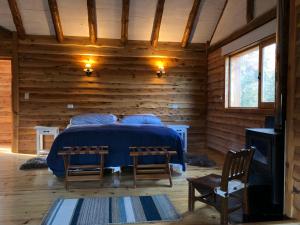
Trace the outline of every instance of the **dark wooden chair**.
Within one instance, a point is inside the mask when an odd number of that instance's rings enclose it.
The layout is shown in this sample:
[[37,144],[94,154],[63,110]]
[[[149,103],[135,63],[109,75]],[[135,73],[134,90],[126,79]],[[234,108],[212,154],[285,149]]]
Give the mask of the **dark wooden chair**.
[[[252,160],[254,152],[254,148],[249,149],[244,149],[237,152],[233,151],[229,151],[226,156],[225,162],[223,168],[222,175],[211,174],[203,177],[197,178],[188,178],[189,188],[188,202],[189,212],[194,211],[195,201],[200,201],[207,204],[214,206],[220,212],[221,216],[220,220],[221,224],[228,224],[228,214],[243,207],[245,213],[247,210],[247,185],[248,181],[250,164]],[[229,197],[238,198],[235,192],[243,190],[243,198],[242,203],[230,208],[228,205]],[[195,193],[196,189],[201,195],[196,197]]]

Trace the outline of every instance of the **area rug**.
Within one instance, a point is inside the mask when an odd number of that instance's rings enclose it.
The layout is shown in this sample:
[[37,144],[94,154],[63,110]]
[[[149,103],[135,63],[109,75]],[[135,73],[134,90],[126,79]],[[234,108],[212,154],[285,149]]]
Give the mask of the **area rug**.
[[114,197],[83,198],[73,199],[60,198],[55,201],[42,223],[42,225],[60,225],[64,224],[77,225],[98,225],[121,224],[148,223],[179,220],[181,217],[177,212],[175,208],[172,204],[167,195],[154,195],[152,196],[136,196]]
[[46,158],[42,157],[36,157],[28,160],[20,166],[20,170],[24,170],[37,169],[48,168],[48,167],[47,163]]
[[187,153],[183,155],[185,156],[184,157],[185,161],[188,165],[202,167],[212,167],[216,166],[216,162],[210,159],[209,159],[207,155],[195,155]]

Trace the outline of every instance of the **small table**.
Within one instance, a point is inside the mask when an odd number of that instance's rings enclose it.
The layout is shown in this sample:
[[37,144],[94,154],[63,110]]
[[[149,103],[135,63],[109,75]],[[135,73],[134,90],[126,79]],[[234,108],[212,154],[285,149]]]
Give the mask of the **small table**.
[[183,149],[186,153],[187,151],[187,135],[188,131],[187,131],[189,127],[188,125],[172,124],[167,124],[167,128],[168,127],[172,129],[178,133],[181,138],[183,142]]
[[[68,187],[69,182],[82,181],[89,181],[102,180],[104,172],[104,156],[108,154],[108,146],[76,146],[74,147],[65,147],[61,150],[58,151],[58,155],[62,156],[64,161],[65,173],[65,187],[68,191]],[[74,165],[70,163],[70,159],[72,155],[100,155],[100,163],[96,165]]]
[[[130,151],[130,155],[133,159],[134,179],[134,188],[136,188],[136,181],[139,180],[143,180],[164,179],[169,179],[170,185],[171,188],[172,186],[172,179],[170,165],[169,166],[171,156],[177,154],[177,152],[172,150],[169,146],[144,147],[140,147],[132,146],[133,147],[129,147]],[[142,165],[138,163],[138,157],[142,157],[143,156],[164,156],[166,159],[165,163],[161,164],[146,164]]]
[[54,140],[59,134],[59,128],[57,127],[38,126],[37,126],[35,127],[36,133],[36,148],[37,154],[38,156],[42,155],[46,155],[48,154],[50,150],[48,150],[44,149],[44,136],[54,136]]

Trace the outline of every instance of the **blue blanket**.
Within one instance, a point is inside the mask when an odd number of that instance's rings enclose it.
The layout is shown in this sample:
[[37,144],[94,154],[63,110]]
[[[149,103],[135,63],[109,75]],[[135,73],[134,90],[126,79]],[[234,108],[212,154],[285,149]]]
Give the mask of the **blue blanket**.
[[[112,124],[114,125],[90,126],[85,126],[71,127],[63,131],[55,140],[52,146],[49,154],[47,158],[47,164],[56,176],[64,176],[64,166],[62,157],[57,155],[57,152],[64,147],[71,146],[109,146],[109,153],[105,159],[105,167],[110,167],[127,166],[132,165],[132,160],[129,154],[129,146],[168,146],[177,151],[178,155],[171,157],[171,162],[181,164],[185,171],[185,167],[183,159],[183,150],[181,138],[175,131],[167,127],[150,125],[122,125]],[[71,157],[71,163],[79,165],[84,164],[95,164],[99,163],[99,156],[89,155],[76,155]],[[165,158],[154,156],[148,156],[139,158],[139,162],[144,163],[162,163]]]

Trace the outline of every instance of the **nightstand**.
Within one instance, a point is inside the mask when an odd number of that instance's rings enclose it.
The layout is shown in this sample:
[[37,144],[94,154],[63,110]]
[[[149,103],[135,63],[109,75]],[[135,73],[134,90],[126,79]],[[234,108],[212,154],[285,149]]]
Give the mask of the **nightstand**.
[[43,144],[44,140],[44,136],[53,136],[55,140],[59,133],[59,128],[57,127],[51,127],[41,126],[37,126],[35,127],[36,133],[36,148],[37,154],[38,156],[42,155],[46,155],[48,154],[50,150],[44,149],[44,145]]
[[167,128],[168,127],[172,129],[177,132],[180,136],[183,142],[183,149],[186,153],[187,151],[187,129],[190,127],[187,125],[183,125],[171,124],[167,124]]

